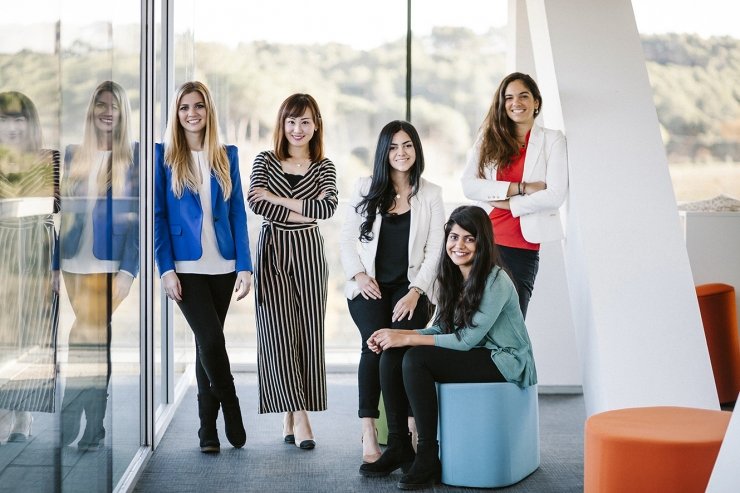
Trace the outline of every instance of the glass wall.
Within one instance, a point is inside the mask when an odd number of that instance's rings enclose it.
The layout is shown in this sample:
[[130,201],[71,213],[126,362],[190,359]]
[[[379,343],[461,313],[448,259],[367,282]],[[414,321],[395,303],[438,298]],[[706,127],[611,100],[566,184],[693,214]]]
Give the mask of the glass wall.
[[0,239],[2,243],[0,319],[0,491],[110,491],[119,481],[141,445],[140,394],[139,233],[139,180],[138,157],[140,62],[140,1],[35,1],[19,3],[4,11],[0,23]]
[[724,193],[740,199],[740,66],[740,26],[736,21],[740,13],[738,3],[727,0],[718,0],[702,3],[689,2],[681,6],[680,14],[667,16],[660,13],[675,8],[673,2],[662,1],[632,0],[647,65],[677,201],[692,201],[711,198]]

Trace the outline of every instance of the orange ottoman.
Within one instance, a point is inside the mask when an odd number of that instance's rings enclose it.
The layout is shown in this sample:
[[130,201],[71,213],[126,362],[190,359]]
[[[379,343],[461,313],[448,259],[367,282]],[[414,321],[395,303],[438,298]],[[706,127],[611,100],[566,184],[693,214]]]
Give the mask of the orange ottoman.
[[615,410],[593,415],[585,423],[584,486],[585,493],[642,493],[705,492],[711,473],[732,414],[728,412],[678,407],[649,407]]
[[696,288],[703,325],[719,399],[721,403],[735,402],[740,392],[740,343],[738,339],[738,330],[735,291],[733,287],[725,284],[714,283],[697,286]]

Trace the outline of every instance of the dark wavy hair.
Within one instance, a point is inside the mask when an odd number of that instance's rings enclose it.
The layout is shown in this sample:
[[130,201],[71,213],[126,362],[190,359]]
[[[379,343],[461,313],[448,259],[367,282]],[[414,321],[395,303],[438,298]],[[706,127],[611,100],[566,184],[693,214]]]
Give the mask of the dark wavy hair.
[[360,241],[368,242],[373,240],[372,228],[378,211],[382,216],[387,215],[389,210],[394,207],[396,192],[390,174],[390,168],[389,155],[393,137],[397,132],[404,131],[410,136],[416,155],[414,165],[410,168],[409,183],[413,187],[409,200],[418,193],[422,174],[425,166],[421,142],[417,131],[411,123],[399,120],[395,120],[387,124],[380,132],[374,158],[374,166],[371,185],[369,191],[355,208],[358,214],[365,216],[365,220],[360,227]]
[[493,163],[496,169],[500,171],[504,170],[511,165],[511,158],[518,155],[519,147],[515,134],[514,124],[507,114],[505,106],[506,100],[506,89],[510,83],[519,79],[531,93],[534,100],[540,104],[535,110],[534,117],[538,116],[542,109],[542,97],[537,85],[531,76],[516,71],[506,76],[499,85],[488,113],[480,129],[482,140],[479,155],[478,171],[479,177],[483,177],[485,168]]
[[[474,327],[473,318],[477,312],[485,289],[488,276],[496,266],[502,267],[500,256],[494,243],[491,222],[483,209],[477,206],[461,206],[454,210],[444,227],[445,237],[437,270],[438,302],[435,323],[440,326],[445,333],[455,333],[460,339],[460,330],[466,327]],[[460,269],[449,257],[446,250],[447,240],[454,225],[458,226],[474,236],[476,243],[476,248],[470,273],[467,280],[464,280]]]

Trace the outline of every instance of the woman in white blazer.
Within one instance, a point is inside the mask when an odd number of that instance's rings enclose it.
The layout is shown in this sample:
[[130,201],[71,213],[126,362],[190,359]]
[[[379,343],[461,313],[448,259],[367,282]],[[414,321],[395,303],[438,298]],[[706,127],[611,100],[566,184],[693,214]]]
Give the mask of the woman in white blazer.
[[340,240],[341,257],[347,281],[345,290],[350,312],[362,335],[362,352],[358,371],[359,401],[358,415],[363,421],[363,461],[372,463],[380,457],[375,420],[379,415],[378,407],[380,395],[379,356],[368,348],[367,341],[371,334],[382,328],[409,329],[425,327],[432,315],[437,262],[443,243],[445,214],[441,188],[421,178],[424,168],[423,151],[417,131],[409,122],[393,121],[385,126],[380,133],[375,155],[373,175],[358,180],[350,200]]
[[518,291],[521,310],[525,317],[533,289],[539,262],[539,247],[542,242],[559,240],[564,237],[559,210],[567,195],[568,179],[566,141],[561,131],[542,128],[534,122],[542,108],[542,97],[535,81],[528,75],[516,72],[505,77],[499,86],[462,177],[463,190],[466,197],[477,201],[488,212],[492,222],[494,238],[505,266],[510,272]]

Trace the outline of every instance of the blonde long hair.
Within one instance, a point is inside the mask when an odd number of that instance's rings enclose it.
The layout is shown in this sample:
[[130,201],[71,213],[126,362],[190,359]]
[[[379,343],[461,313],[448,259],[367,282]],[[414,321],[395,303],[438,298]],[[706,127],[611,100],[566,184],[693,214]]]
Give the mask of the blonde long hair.
[[232,186],[230,175],[230,166],[225,148],[220,142],[215,107],[210,92],[203,83],[196,81],[183,83],[177,90],[171,103],[164,142],[165,146],[165,153],[164,157],[165,165],[170,167],[172,172],[172,191],[179,199],[186,188],[194,193],[198,193],[198,180],[196,176],[196,167],[185,136],[185,132],[180,123],[178,113],[180,103],[182,98],[189,93],[198,92],[203,97],[206,109],[206,122],[203,146],[205,157],[222,190],[225,200],[230,197]]
[[73,187],[78,181],[87,180],[97,161],[99,149],[99,140],[102,136],[102,132],[96,127],[94,119],[94,109],[100,95],[104,92],[111,92],[120,112],[119,120],[113,129],[111,158],[107,165],[102,169],[97,178],[98,188],[98,195],[103,195],[108,189],[112,189],[115,194],[121,194],[124,189],[126,174],[133,161],[134,143],[131,137],[133,133],[131,129],[131,107],[129,99],[124,89],[117,83],[110,81],[105,81],[98,86],[94,92],[88,106],[84,126],[82,142],[75,152],[70,169],[69,184]]

